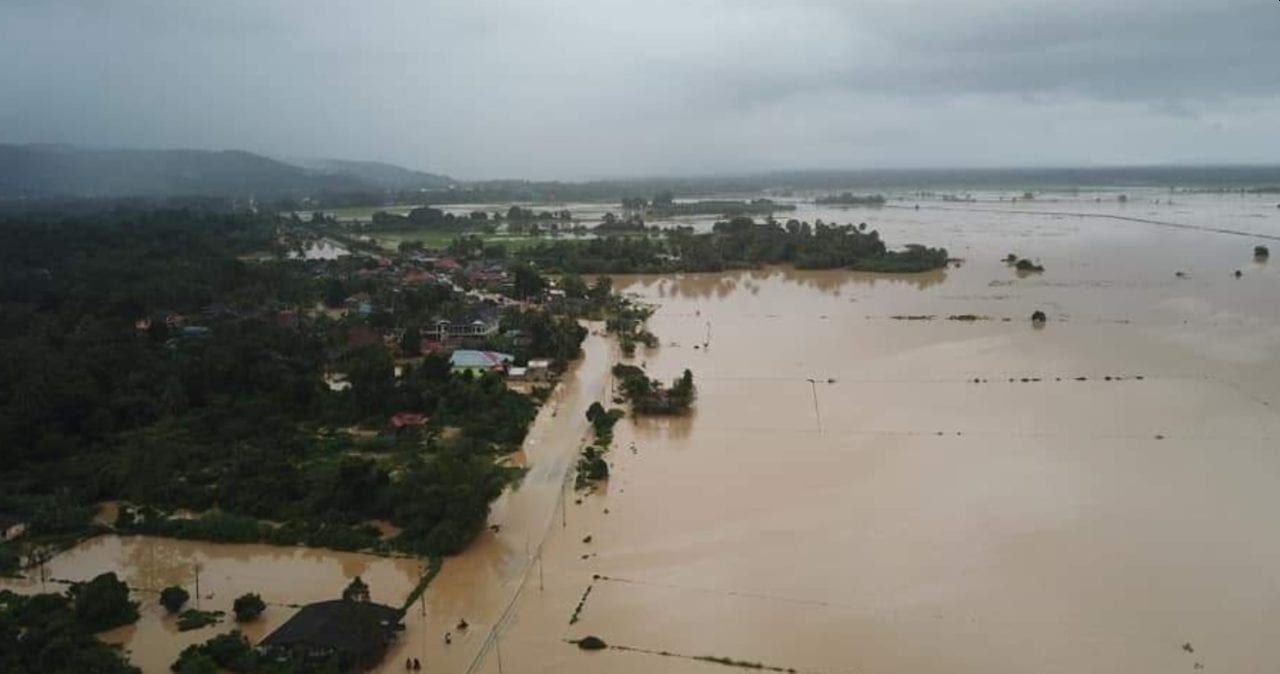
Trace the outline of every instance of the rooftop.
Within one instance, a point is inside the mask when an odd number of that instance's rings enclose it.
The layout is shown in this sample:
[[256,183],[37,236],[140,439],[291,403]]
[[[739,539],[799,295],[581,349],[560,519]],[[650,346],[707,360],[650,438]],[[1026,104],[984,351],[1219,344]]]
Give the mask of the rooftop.
[[455,350],[450,357],[450,366],[456,368],[499,368],[515,360],[513,355],[490,351],[464,350]]
[[261,642],[259,646],[289,649],[300,648],[316,650],[330,650],[351,656],[361,657],[380,651],[398,628],[402,613],[391,607],[375,603],[340,599],[316,603],[305,606]]

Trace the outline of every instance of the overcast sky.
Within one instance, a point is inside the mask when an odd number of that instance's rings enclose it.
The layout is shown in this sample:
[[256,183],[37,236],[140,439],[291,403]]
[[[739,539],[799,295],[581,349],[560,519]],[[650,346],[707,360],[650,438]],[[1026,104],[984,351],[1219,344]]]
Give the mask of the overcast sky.
[[1280,3],[1269,0],[354,0],[0,0],[0,142],[58,142],[120,147],[243,149],[272,155],[377,159],[466,178],[512,177],[561,178],[831,168],[1083,165],[1153,163],[1280,162]]

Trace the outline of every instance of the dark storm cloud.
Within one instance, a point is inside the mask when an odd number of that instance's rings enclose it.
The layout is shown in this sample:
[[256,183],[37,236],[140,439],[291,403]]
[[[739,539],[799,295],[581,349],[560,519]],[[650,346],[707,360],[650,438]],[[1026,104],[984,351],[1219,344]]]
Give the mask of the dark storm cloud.
[[382,159],[467,176],[556,176],[756,170],[801,167],[1275,160],[1280,157],[1280,68],[1280,4],[1258,0],[1155,1],[897,0],[760,2],[753,0],[510,0],[345,2],[234,0],[0,1],[0,140],[139,146],[237,147],[283,156],[335,156]]

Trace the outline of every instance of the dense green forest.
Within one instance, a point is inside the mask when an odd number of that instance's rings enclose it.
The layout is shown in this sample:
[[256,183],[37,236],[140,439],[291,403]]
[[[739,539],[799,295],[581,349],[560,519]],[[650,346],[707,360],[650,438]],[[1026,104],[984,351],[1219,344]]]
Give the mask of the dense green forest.
[[[0,509],[29,517],[36,535],[82,531],[97,501],[119,498],[145,507],[125,510],[120,526],[127,530],[222,540],[262,540],[353,548],[382,545],[364,521],[386,518],[404,529],[395,547],[432,554],[456,552],[483,526],[490,502],[518,472],[498,465],[494,458],[520,444],[537,408],[533,398],[509,390],[500,375],[451,373],[446,357],[435,353],[400,367],[382,341],[357,344],[348,338],[360,329],[391,330],[409,317],[462,313],[457,299],[430,286],[395,290],[364,273],[374,261],[309,262],[262,254],[280,251],[278,232],[289,223],[273,216],[169,211],[111,214],[49,221],[13,220],[0,222],[7,245],[0,252]],[[520,343],[526,354],[545,347],[562,360],[575,356],[584,333],[573,321],[531,314],[503,319],[529,333]],[[378,308],[367,317],[335,319],[307,309],[351,293],[365,293]],[[430,415],[431,426],[386,433],[388,416],[404,410]],[[335,367],[347,375],[349,388],[331,391],[323,375]],[[181,508],[210,513],[196,520],[168,520],[159,513]],[[347,433],[348,426],[381,430],[374,434]],[[165,317],[184,316],[181,326]]]
[[807,269],[848,269],[882,272],[918,272],[945,267],[948,257],[946,249],[909,245],[902,251],[889,251],[876,230],[865,231],[865,226],[813,224],[790,220],[784,224],[773,221],[759,223],[746,216],[716,223],[711,233],[697,234],[686,229],[666,230],[662,235],[615,237],[578,241],[562,240],[542,243],[522,251],[521,255],[545,270],[579,273],[651,273],[719,271],[773,264],[790,264]]

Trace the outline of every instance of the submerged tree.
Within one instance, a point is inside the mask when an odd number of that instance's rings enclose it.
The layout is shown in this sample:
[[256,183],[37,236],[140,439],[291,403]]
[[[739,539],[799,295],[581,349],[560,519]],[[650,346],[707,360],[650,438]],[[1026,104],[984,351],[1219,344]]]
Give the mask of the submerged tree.
[[246,593],[235,600],[233,604],[233,609],[237,622],[245,622],[250,621],[258,617],[266,609],[266,604],[258,594],[254,593]]
[[366,602],[370,602],[370,590],[368,585],[364,582],[360,576],[356,576],[347,587],[343,590],[342,599],[347,601]]
[[188,600],[190,595],[186,590],[178,586],[171,586],[163,589],[160,594],[159,599],[159,603],[166,608],[169,613],[177,613]]
[[73,608],[77,622],[92,632],[98,632],[135,622],[139,617],[138,604],[130,600],[128,585],[117,578],[116,574],[108,572],[100,575],[85,583],[77,583],[72,586],[69,593],[73,601]]

